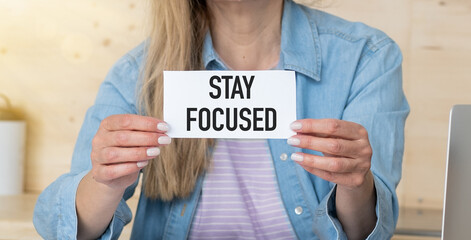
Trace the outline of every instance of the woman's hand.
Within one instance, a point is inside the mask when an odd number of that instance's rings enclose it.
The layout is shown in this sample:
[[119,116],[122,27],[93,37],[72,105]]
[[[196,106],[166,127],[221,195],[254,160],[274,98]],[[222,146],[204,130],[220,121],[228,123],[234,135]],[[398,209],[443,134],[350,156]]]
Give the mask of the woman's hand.
[[288,144],[298,147],[314,150],[323,153],[324,157],[305,153],[295,153],[291,155],[291,159],[301,165],[304,169],[313,174],[328,181],[337,183],[335,203],[337,216],[349,240],[350,239],[365,239],[373,230],[377,219],[375,211],[376,197],[373,176],[370,170],[372,153],[372,149],[370,145],[366,129],[361,125],[351,122],[333,119],[304,119],[292,123],[291,128],[298,134],[288,139]]
[[160,120],[154,118],[135,115],[126,114],[110,116],[103,120],[92,142],[92,151],[91,155],[92,167],[91,171],[83,178],[78,187],[76,197],[76,208],[78,219],[77,239],[96,239],[104,233],[114,214],[126,188],[136,181],[140,170],[147,165],[149,160],[156,157],[160,152],[159,145],[170,144],[171,140],[165,133],[168,129],[167,124]]
[[293,153],[290,158],[300,164],[304,169],[313,174],[328,181],[336,183],[341,186],[351,189],[359,188],[364,185],[367,180],[371,165],[372,149],[370,145],[366,129],[360,125],[352,122],[334,119],[303,119],[292,123],[291,128],[298,134],[288,139],[288,144],[298,147],[317,151],[323,153],[324,157],[305,153]]
[[143,116],[127,114],[121,115],[112,115],[103,120],[92,142],[92,154],[91,152],[92,168],[91,173],[94,180],[115,189],[119,189],[123,190],[134,182],[138,175],[139,170],[146,166],[149,160],[159,155],[160,151],[159,146],[170,143],[171,139],[164,134],[168,129],[167,124],[160,120],[154,118]]

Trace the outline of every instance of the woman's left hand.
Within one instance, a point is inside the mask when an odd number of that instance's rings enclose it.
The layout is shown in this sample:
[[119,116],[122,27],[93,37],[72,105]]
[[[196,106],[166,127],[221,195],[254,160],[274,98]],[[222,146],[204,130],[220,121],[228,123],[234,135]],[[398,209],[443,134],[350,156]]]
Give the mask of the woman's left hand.
[[298,152],[291,155],[291,159],[295,161],[299,164],[307,171],[321,178],[351,190],[362,187],[368,181],[372,181],[370,170],[372,153],[372,149],[369,142],[367,130],[362,126],[355,123],[342,120],[332,119],[305,119],[298,120],[291,124],[291,127],[297,134],[288,139],[288,144],[298,147],[317,151],[323,153],[324,156],[321,156]]

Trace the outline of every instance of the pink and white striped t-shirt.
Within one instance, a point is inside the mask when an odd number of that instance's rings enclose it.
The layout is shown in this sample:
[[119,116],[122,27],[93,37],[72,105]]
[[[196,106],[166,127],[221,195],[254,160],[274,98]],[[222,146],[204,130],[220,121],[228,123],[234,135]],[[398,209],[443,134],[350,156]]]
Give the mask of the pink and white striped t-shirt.
[[296,238],[282,202],[267,141],[263,140],[218,139],[213,154],[213,159],[211,167],[206,174],[203,185],[202,194],[191,227],[189,238],[193,240],[204,239],[292,239]]

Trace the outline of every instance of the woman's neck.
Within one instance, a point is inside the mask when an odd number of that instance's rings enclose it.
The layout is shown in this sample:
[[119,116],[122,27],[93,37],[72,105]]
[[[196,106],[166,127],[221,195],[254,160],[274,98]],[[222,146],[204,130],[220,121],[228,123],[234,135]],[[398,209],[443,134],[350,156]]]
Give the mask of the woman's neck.
[[216,51],[229,68],[236,70],[258,70],[273,68],[279,60],[281,37],[281,21],[283,4],[283,0],[248,0],[244,1],[216,0],[208,0],[208,5],[211,17],[211,33],[214,47]]

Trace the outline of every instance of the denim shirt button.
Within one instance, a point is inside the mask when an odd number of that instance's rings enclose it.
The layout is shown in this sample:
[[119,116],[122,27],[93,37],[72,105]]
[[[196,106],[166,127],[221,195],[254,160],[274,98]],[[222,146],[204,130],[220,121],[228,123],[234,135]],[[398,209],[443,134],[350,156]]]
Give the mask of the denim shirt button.
[[283,161],[287,160],[288,156],[286,153],[282,153],[280,156],[280,159]]
[[295,208],[295,211],[296,215],[301,215],[303,211],[303,208],[299,206]]

